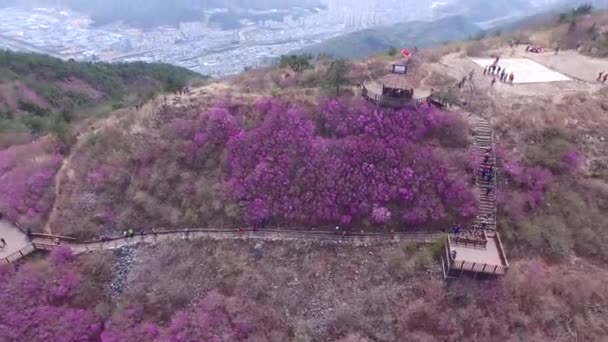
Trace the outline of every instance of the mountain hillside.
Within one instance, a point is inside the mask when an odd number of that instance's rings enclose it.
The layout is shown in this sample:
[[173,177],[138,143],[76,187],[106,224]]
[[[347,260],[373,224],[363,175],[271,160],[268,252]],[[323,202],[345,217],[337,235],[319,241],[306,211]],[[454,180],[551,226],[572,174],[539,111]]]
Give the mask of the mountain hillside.
[[303,52],[317,54],[328,54],[340,58],[364,58],[371,55],[387,51],[389,48],[406,46],[410,48],[424,48],[437,46],[449,41],[458,41],[475,35],[481,32],[480,28],[472,23],[470,19],[464,16],[451,16],[436,21],[426,22],[419,21],[409,22],[355,32],[331,39],[304,49]]
[[[392,342],[397,341],[604,341],[608,335],[608,153],[608,77],[598,79],[598,72],[608,72],[608,60],[598,57],[605,45],[606,13],[594,13],[582,8],[516,31],[417,51],[410,59],[408,74],[383,78],[402,57],[385,54],[350,62],[326,57],[288,56],[279,67],[251,70],[233,77],[192,85],[188,92],[159,93],[140,106],[103,110],[103,115],[89,119],[68,150],[54,134],[41,134],[36,140],[0,149],[0,230],[12,221],[33,232],[74,237],[60,242],[35,238],[34,243],[46,249],[7,267],[0,266],[0,324],[6,341],[270,341]],[[376,105],[387,99],[372,95],[381,80],[402,84],[423,100],[414,108],[391,108]],[[459,265],[472,265],[453,279],[445,279],[444,264]],[[499,57],[498,66],[514,74],[510,82],[485,68]],[[507,274],[482,273],[497,258]],[[502,243],[487,248],[489,234]],[[28,96],[42,106],[51,99]],[[509,261],[497,256],[494,249],[503,249]]]
[[32,138],[54,131],[61,130],[61,123],[73,124],[108,109],[143,103],[156,94],[162,91],[173,91],[194,79],[203,77],[185,69],[165,64],[132,63],[120,64],[88,63],[65,61],[42,55],[0,51],[0,147],[28,141]]

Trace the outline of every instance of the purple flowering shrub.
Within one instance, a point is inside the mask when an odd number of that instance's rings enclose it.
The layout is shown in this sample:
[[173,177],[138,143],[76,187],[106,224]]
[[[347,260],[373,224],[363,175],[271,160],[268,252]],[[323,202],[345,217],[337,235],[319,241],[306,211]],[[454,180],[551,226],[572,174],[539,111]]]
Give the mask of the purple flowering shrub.
[[0,329],[4,337],[11,341],[86,341],[98,339],[101,330],[101,322],[90,312],[84,309],[75,308],[70,305],[70,301],[73,297],[82,277],[78,270],[70,262],[70,252],[65,250],[58,250],[51,253],[51,262],[45,266],[36,264],[27,264],[16,270],[6,266],[0,267],[0,299],[2,306],[0,313]]
[[[418,112],[411,110],[381,110],[360,101],[328,100],[319,106],[315,121],[308,119],[303,110],[275,101],[265,101],[259,106],[268,112],[258,126],[233,136],[227,147],[228,190],[230,198],[245,206],[245,219],[252,224],[268,219],[281,224],[300,223],[304,224],[359,223],[370,218],[377,223],[396,223],[418,225],[449,220],[464,220],[475,213],[475,201],[465,180],[449,176],[447,163],[426,143],[434,138],[433,130],[449,129],[452,119],[441,118],[453,114],[440,112],[432,108]],[[372,211],[379,207],[394,207],[393,213],[379,222],[373,218]]]
[[[68,213],[74,207],[90,213],[95,219],[79,223],[78,227],[86,238],[102,230],[157,227],[212,226],[234,226],[246,223],[290,226],[320,224],[351,226],[377,224],[372,218],[373,208],[385,207],[392,213],[385,225],[430,226],[470,219],[476,210],[470,179],[460,163],[454,163],[451,156],[465,153],[461,142],[455,143],[449,151],[445,151],[445,131],[454,130],[458,136],[467,134],[458,115],[426,107],[419,110],[383,110],[356,99],[327,100],[318,105],[290,103],[271,98],[263,98],[254,103],[246,104],[227,100],[219,102],[205,111],[194,109],[180,116],[174,113],[160,113],[156,132],[135,138],[116,130],[108,130],[97,138],[97,142],[76,155],[72,164],[79,166],[74,178],[79,186],[67,187],[69,193],[61,207]],[[80,216],[75,213],[63,216],[65,223],[53,225],[53,229],[65,229]]]
[[526,166],[515,160],[507,160],[503,165],[505,179],[501,181],[500,187],[504,189],[499,194],[498,199],[500,205],[506,205],[507,211],[515,217],[521,217],[523,213],[536,209],[543,205],[545,198],[545,194],[554,179],[553,173],[549,170],[540,166]]
[[144,314],[141,308],[116,310],[106,322],[95,313],[90,303],[81,303],[82,307],[76,307],[75,302],[76,296],[81,295],[84,278],[83,270],[73,258],[69,249],[60,249],[52,251],[47,260],[29,263],[17,268],[6,266],[0,266],[0,299],[2,306],[0,313],[0,328],[2,332],[1,341],[101,341],[107,342],[140,341],[236,341],[247,340],[256,336],[260,319],[264,317],[252,303],[232,297],[228,298],[215,292],[209,293],[191,307],[172,313],[168,322],[163,325],[143,320]]
[[62,157],[56,150],[55,144],[51,140],[41,139],[35,142],[25,145],[13,146],[0,151],[0,211],[11,220],[29,228],[38,229],[43,225],[43,220],[52,206],[53,198],[53,184],[54,176],[61,164]]
[[581,157],[578,151],[574,149],[569,149],[563,154],[562,159],[564,165],[567,172],[572,173],[576,171],[580,168],[582,161],[581,162]]
[[388,208],[384,207],[377,207],[372,210],[372,221],[378,224],[385,224],[389,222],[391,218],[391,212]]
[[144,314],[141,308],[127,309],[117,314],[115,319],[107,322],[101,337],[102,342],[115,342],[141,340],[150,341],[171,341],[175,342],[190,341],[233,341],[256,340],[256,336],[263,339],[263,332],[258,332],[258,327],[263,323],[259,321],[264,317],[255,307],[252,303],[233,297],[226,297],[213,290],[191,307],[175,312],[166,326],[163,326],[143,320]]

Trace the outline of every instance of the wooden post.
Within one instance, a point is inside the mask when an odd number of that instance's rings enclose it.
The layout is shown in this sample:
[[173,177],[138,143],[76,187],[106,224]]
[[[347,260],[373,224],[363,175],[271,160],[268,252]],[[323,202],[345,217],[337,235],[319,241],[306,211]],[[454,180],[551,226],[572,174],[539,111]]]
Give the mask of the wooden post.
[[498,267],[498,265],[496,265],[493,271],[493,275],[495,273]]
[[476,263],[473,263],[471,269],[472,270],[474,270]]
[[485,271],[487,264],[484,264],[482,271],[482,272],[486,272]]
[[24,256],[22,250],[19,250],[19,254],[21,255],[22,258]]

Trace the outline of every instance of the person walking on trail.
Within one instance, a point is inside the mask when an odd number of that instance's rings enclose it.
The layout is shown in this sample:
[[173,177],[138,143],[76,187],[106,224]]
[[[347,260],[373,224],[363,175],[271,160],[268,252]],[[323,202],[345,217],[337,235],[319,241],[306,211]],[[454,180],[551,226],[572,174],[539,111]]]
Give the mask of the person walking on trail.
[[487,180],[488,182],[492,182],[494,174],[494,172],[489,172],[487,176]]
[[558,55],[560,50],[560,46],[558,44],[555,50],[555,55]]
[[459,83],[458,86],[459,89],[462,89],[462,86],[463,88],[466,82],[467,78],[468,77],[464,76],[463,77]]
[[496,78],[494,77],[491,81],[491,87],[494,87],[494,85],[496,82]]
[[602,83],[605,84],[608,79],[608,73],[605,73],[602,79]]
[[7,244],[5,239],[4,238],[0,238],[1,247],[3,248],[6,247]]
[[488,66],[486,66],[485,68],[484,66],[483,75],[486,75],[488,72]]
[[482,179],[486,179],[487,175],[487,171],[488,172],[486,168],[484,166],[481,171],[481,175]]
[[596,80],[598,81],[601,81],[602,77],[604,73],[603,70],[601,73],[600,71]]
[[497,75],[500,75],[501,71],[501,67],[499,66],[497,66]]
[[486,189],[485,197],[489,197],[490,193],[492,192],[492,188],[488,186]]
[[133,229],[132,228],[128,230],[128,236],[132,238],[133,238],[135,234]]
[[484,156],[484,163],[488,163],[490,159],[491,155],[491,152],[490,151],[486,151],[485,155]]
[[474,68],[469,74],[469,75],[468,79],[471,80],[473,79],[474,75]]
[[514,74],[512,71],[511,74],[509,76],[509,83],[512,84],[513,84],[514,78]]

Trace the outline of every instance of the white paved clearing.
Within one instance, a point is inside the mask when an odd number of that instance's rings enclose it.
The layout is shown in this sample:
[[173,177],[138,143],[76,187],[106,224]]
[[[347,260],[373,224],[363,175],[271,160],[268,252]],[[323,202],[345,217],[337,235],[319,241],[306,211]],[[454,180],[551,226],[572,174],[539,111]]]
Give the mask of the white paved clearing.
[[[498,65],[502,68],[506,68],[508,74],[509,73],[514,72],[514,84],[531,83],[542,83],[553,82],[570,81],[572,79],[556,71],[550,69],[536,62],[526,58],[500,58]],[[490,65],[494,62],[494,58],[472,58],[471,60],[483,68]]]

